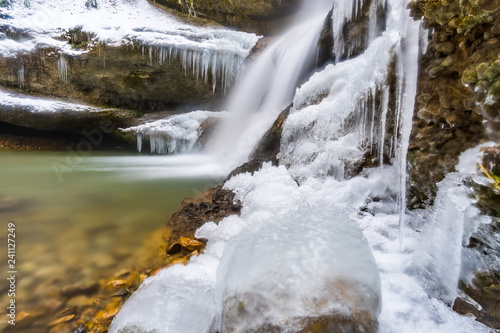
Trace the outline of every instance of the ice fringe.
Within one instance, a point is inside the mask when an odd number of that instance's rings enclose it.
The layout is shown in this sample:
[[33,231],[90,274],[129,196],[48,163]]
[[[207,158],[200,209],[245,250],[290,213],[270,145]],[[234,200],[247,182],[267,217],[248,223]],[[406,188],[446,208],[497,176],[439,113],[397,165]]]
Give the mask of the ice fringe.
[[[254,34],[221,29],[189,26],[155,8],[145,0],[120,0],[116,1],[106,0],[99,1],[99,8],[89,10],[84,6],[68,0],[53,2],[42,0],[32,0],[29,8],[15,1],[11,7],[2,9],[7,18],[3,19],[1,29],[9,32],[0,39],[0,57],[17,57],[23,54],[28,54],[38,49],[55,49],[61,59],[65,56],[76,56],[86,51],[73,49],[69,43],[60,40],[62,34],[76,27],[94,36],[93,42],[116,46],[126,44],[146,49],[145,56],[160,62],[176,60],[180,61],[185,71],[191,70],[207,83],[211,77],[214,91],[217,84],[225,91],[236,77],[244,61],[248,56],[259,38]],[[62,73],[66,73],[65,67],[59,62],[58,67]],[[67,78],[65,74],[61,74],[61,78],[64,82]],[[9,34],[22,36],[9,38]]]

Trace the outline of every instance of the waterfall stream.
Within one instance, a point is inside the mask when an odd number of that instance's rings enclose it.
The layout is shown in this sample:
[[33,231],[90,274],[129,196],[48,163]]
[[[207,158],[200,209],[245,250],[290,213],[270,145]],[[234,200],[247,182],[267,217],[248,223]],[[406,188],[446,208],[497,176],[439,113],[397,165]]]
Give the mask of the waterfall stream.
[[[207,222],[195,235],[209,240],[204,253],[192,259],[187,266],[173,266],[146,280],[139,290],[133,294],[113,321],[109,332],[305,332],[310,327],[321,327],[321,331],[436,332],[488,332],[486,328],[472,319],[455,314],[443,299],[450,299],[457,289],[461,260],[461,233],[448,238],[450,256],[431,255],[433,247],[426,236],[432,233],[436,223],[425,224],[425,220],[445,219],[444,230],[451,224],[459,232],[476,211],[472,209],[451,219],[446,215],[456,206],[449,202],[426,212],[405,212],[406,158],[416,90],[418,47],[421,26],[409,17],[405,1],[389,0],[385,2],[333,1],[335,64],[328,65],[314,74],[301,86],[301,76],[310,64],[312,52],[300,48],[314,46],[329,7],[325,5],[322,14],[312,11],[311,17],[317,24],[296,24],[262,55],[231,98],[229,104],[238,113],[216,141],[215,148],[230,154],[225,163],[243,162],[280,111],[293,99],[293,103],[283,129],[278,167],[266,163],[258,172],[237,175],[226,182],[225,188],[234,191],[243,206],[240,216],[229,216],[219,223]],[[344,29],[337,20],[342,18],[345,24],[355,21],[362,9],[374,16],[383,11],[383,25],[377,22],[381,17],[371,17],[365,43],[353,41],[349,46],[339,45]],[[440,193],[460,187],[460,179],[473,172],[474,161],[440,186]],[[392,160],[388,165],[356,171],[368,158],[377,161]],[[472,207],[473,200],[460,196],[460,204]],[[437,283],[428,275],[436,272],[445,279]],[[356,55],[351,46],[366,47]],[[408,225],[421,225],[423,230],[418,232]],[[467,153],[477,157],[478,150]]]

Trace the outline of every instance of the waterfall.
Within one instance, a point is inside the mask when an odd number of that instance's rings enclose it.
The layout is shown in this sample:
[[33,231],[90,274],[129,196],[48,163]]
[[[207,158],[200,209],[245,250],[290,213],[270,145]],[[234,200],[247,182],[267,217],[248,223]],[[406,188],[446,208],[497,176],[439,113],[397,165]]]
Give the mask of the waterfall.
[[[473,208],[459,213],[440,226],[436,226],[445,215],[457,205],[470,202],[451,180],[440,185],[438,196],[442,206],[427,212],[405,212],[406,160],[415,98],[420,24],[409,17],[406,1],[388,0],[383,3],[374,1],[317,1],[319,12],[312,11],[296,23],[257,60],[228,102],[228,109],[235,113],[213,143],[215,151],[230,156],[221,163],[236,164],[244,161],[264,132],[282,109],[291,103],[290,113],[283,126],[278,167],[266,162],[259,171],[236,175],[226,182],[223,188],[234,191],[243,208],[240,215],[228,216],[219,223],[207,222],[194,235],[209,240],[202,255],[192,257],[187,266],[176,265],[148,278],[126,303],[113,321],[109,332],[241,332],[252,331],[303,332],[313,328],[325,333],[336,330],[386,332],[488,332],[487,328],[452,311],[447,302],[455,295],[460,267],[464,225],[475,215]],[[312,74],[311,67],[318,35],[332,5],[334,50],[332,63]],[[369,31],[358,41],[345,42],[350,24],[359,19],[362,11],[369,13]],[[452,187],[457,195],[447,201],[446,193]],[[422,234],[409,225],[425,225]],[[438,237],[451,229],[456,231],[448,237]],[[379,16],[381,7],[386,15]],[[465,176],[460,172],[454,179]],[[426,218],[434,222],[425,224]]]
[[314,66],[316,60],[318,40],[324,25],[325,14],[331,7],[331,2],[322,0],[313,2],[307,9],[308,13],[297,19],[298,23],[294,25],[260,56],[254,64],[247,69],[248,75],[243,79],[229,98],[226,108],[232,117],[220,131],[217,137],[212,140],[212,152],[219,155],[225,159],[225,163],[235,167],[246,161],[265,131],[269,128],[281,111],[292,101],[295,90],[300,84],[304,77]]

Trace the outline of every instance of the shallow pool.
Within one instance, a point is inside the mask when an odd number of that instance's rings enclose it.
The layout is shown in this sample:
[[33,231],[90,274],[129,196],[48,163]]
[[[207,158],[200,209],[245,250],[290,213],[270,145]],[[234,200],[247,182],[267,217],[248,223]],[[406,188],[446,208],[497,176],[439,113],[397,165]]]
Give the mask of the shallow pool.
[[[178,209],[183,198],[196,196],[219,181],[219,176],[199,172],[195,178],[187,175],[159,174],[163,164],[170,164],[164,156],[143,156],[103,153],[93,153],[85,158],[70,156],[65,152],[0,152],[0,239],[5,245],[9,222],[15,225],[15,241],[16,301],[18,313],[44,311],[60,298],[60,288],[77,283],[88,283],[111,277],[114,272],[137,265],[137,252],[144,242],[150,242],[148,235],[165,224],[166,219]],[[0,299],[3,304],[8,302],[7,284],[2,278]],[[2,266],[8,263],[7,246],[2,246],[1,254]]]

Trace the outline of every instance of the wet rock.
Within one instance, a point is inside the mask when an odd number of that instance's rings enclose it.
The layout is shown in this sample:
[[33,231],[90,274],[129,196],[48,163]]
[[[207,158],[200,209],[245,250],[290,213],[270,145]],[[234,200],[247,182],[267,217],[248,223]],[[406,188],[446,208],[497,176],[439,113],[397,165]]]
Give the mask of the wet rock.
[[130,126],[136,114],[135,112],[131,111],[112,109],[96,108],[89,106],[84,106],[83,109],[75,110],[72,104],[59,103],[55,112],[33,112],[31,105],[0,105],[0,117],[2,121],[10,124],[43,131],[69,132],[81,135],[85,132],[88,136],[82,136],[80,141],[86,141],[80,149],[86,149],[88,144],[92,148],[101,144],[103,140],[102,136],[108,135],[114,130],[119,127],[126,127]]
[[191,251],[201,250],[205,245],[204,243],[194,239],[192,239],[185,237],[181,237],[179,241],[181,246]]
[[124,280],[112,280],[107,283],[106,286],[107,289],[113,291],[119,289],[123,289],[127,287],[128,285],[128,281]]
[[13,210],[19,209],[24,206],[23,205],[23,201],[22,200],[6,197],[0,197],[0,212],[12,211]]
[[438,76],[445,68],[445,66],[440,65],[431,68],[428,73],[430,78],[434,78]]
[[217,222],[221,221],[224,217],[234,214],[239,214],[241,207],[238,203],[234,202],[234,198],[235,194],[231,191],[221,189],[223,185],[219,185],[211,190],[212,195],[208,197],[213,202],[191,202],[184,206],[170,218],[166,225],[172,229],[172,233],[170,239],[174,240],[173,244],[181,237],[194,236],[195,231],[205,223],[209,221]]
[[84,282],[64,287],[60,290],[61,295],[69,298],[74,297],[80,295],[87,295],[92,293],[98,290],[99,286],[98,282],[96,281],[89,280]]
[[467,118],[463,113],[456,110],[454,110],[446,117],[446,121],[450,126],[451,127],[459,127],[466,126],[467,124]]
[[56,318],[61,318],[70,316],[75,314],[76,310],[75,308],[70,306],[71,307],[67,307],[63,310],[59,312],[56,316]]
[[455,44],[451,42],[445,42],[443,43],[437,44],[435,47],[436,52],[437,52],[443,55],[448,55],[452,54],[455,50]]
[[485,80],[486,78],[485,71],[489,68],[489,64],[484,62],[477,65],[476,70],[477,75],[479,80]]
[[75,318],[75,314],[70,314],[72,315],[65,316],[56,320],[53,321],[48,324],[49,327],[54,326],[56,326],[60,324],[68,322],[74,319]]
[[498,306],[500,303],[500,277],[499,275],[486,272],[480,272],[475,274],[474,278],[470,284],[468,284],[461,282],[460,287],[469,297],[460,297],[456,299],[453,308],[457,312],[464,315],[469,314],[474,315],[477,320],[494,329],[500,329],[500,310]]
[[20,312],[16,317],[16,329],[25,329],[31,327],[35,322],[41,318],[43,314],[35,314],[24,312]]
[[290,105],[282,111],[269,130],[264,135],[253,152],[250,155],[249,161],[238,167],[231,172],[227,178],[228,179],[238,174],[246,172],[253,173],[261,169],[263,163],[270,162],[274,165],[278,165],[278,160],[277,155],[279,154],[283,125],[287,118],[292,105]]
[[458,56],[456,55],[450,55],[446,57],[441,64],[441,66],[448,67],[454,65],[458,60]]
[[500,147],[490,147],[483,149],[483,164],[487,171],[494,173],[492,174],[500,175]]
[[76,309],[80,309],[92,306],[93,305],[95,300],[93,297],[89,297],[81,295],[72,298],[68,300],[67,305]]
[[221,122],[221,118],[209,117],[200,125],[200,134],[197,141],[194,146],[196,149],[200,149],[201,150],[205,149],[210,139],[216,132],[219,127]]
[[178,243],[174,243],[168,248],[167,253],[168,254],[170,255],[178,253],[181,250],[182,246],[182,245]]
[[500,35],[500,23],[496,23],[498,24],[493,25],[491,29],[491,32],[495,35]]
[[119,308],[116,308],[105,312],[101,312],[96,315],[95,321],[100,323],[102,322],[109,321],[113,318],[118,314]]
[[50,300],[46,300],[43,304],[43,308],[46,314],[51,314],[61,310],[64,305],[64,303],[59,299],[48,299]]

